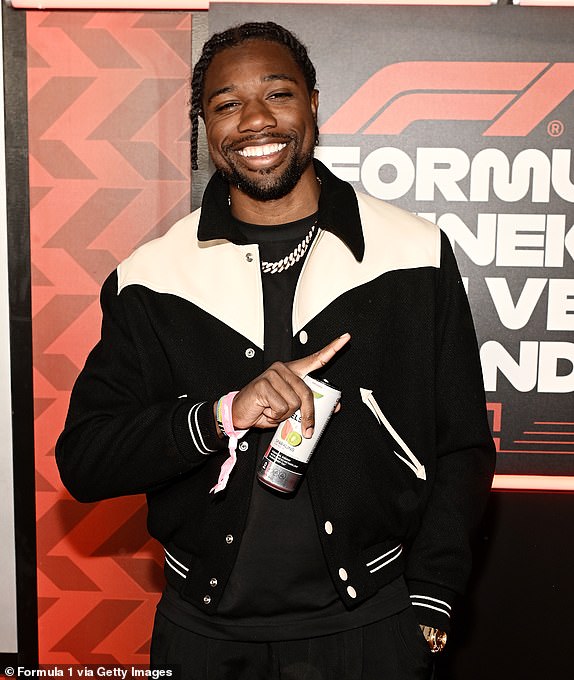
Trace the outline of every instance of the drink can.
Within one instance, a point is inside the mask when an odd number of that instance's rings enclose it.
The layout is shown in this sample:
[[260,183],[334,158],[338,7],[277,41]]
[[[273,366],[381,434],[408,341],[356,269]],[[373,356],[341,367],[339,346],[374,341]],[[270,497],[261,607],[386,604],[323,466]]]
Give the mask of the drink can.
[[272,440],[259,465],[257,473],[259,480],[273,489],[286,493],[290,493],[296,490],[302,479],[314,450],[341,396],[341,392],[325,381],[306,376],[303,380],[312,391],[314,397],[315,425],[312,437],[308,439],[303,437],[301,427],[301,414],[299,409],[279,425]]

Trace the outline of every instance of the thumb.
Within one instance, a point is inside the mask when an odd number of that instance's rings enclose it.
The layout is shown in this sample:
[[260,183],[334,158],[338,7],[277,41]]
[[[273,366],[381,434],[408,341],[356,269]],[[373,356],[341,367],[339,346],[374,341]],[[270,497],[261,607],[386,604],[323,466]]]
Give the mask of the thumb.
[[330,343],[320,350],[306,357],[292,361],[287,364],[291,371],[303,379],[308,374],[326,365],[336,354],[351,338],[350,333],[345,333]]

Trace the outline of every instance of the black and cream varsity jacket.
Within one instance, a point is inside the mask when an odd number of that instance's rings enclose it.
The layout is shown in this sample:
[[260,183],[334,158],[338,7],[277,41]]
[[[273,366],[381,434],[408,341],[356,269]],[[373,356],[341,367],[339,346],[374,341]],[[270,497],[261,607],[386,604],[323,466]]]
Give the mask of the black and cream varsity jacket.
[[[351,609],[402,573],[406,578],[412,601],[426,624],[448,630],[453,597],[464,589],[470,569],[469,537],[482,512],[493,474],[494,449],[486,418],[480,363],[467,299],[448,240],[435,226],[393,206],[358,193],[316,161],[316,171],[322,182],[317,236],[300,275],[293,305],[294,358],[309,355],[346,331],[353,337],[322,374],[342,391],[342,409],[332,419],[315,452],[307,473],[311,500],[328,568],[342,601]],[[230,217],[226,182],[215,176],[206,189],[202,208],[179,221],[162,237],[139,248],[106,279],[101,294],[103,317],[101,339],[89,356],[73,390],[67,421],[55,451],[63,483],[78,500],[91,501],[126,494],[147,493],[149,532],[166,547],[167,577],[179,590],[182,597],[208,613],[216,613],[242,539],[255,471],[258,432],[249,432],[242,441],[236,466],[224,493],[210,494],[227,454],[206,433],[215,399],[243,386],[263,371],[263,303],[258,248],[241,240]]]

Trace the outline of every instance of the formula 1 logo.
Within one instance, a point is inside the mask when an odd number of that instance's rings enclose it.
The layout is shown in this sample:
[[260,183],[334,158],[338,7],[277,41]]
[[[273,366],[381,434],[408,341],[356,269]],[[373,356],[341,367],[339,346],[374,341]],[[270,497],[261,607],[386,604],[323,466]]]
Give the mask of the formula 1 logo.
[[424,61],[395,63],[383,68],[367,80],[321,127],[321,134],[341,134],[396,135],[401,133],[413,122],[423,120],[461,120],[494,121],[482,134],[486,136],[526,136],[574,90],[574,63],[516,62],[462,62]]

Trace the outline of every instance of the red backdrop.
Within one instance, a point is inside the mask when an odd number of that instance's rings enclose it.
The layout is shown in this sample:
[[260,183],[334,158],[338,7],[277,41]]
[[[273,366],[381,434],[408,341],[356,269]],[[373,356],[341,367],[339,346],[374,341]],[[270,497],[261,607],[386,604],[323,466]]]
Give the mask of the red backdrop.
[[100,318],[98,295],[101,282],[123,257],[142,241],[159,234],[189,210],[189,134],[186,110],[191,53],[191,13],[31,12],[27,15],[31,210],[31,235],[37,509],[39,615],[39,656],[42,663],[145,663],[154,609],[163,578],[159,553],[145,531],[145,506],[141,496],[85,505],[73,501],[62,488],[54,459],[54,445],[64,421],[71,388],[89,350],[98,339]]

